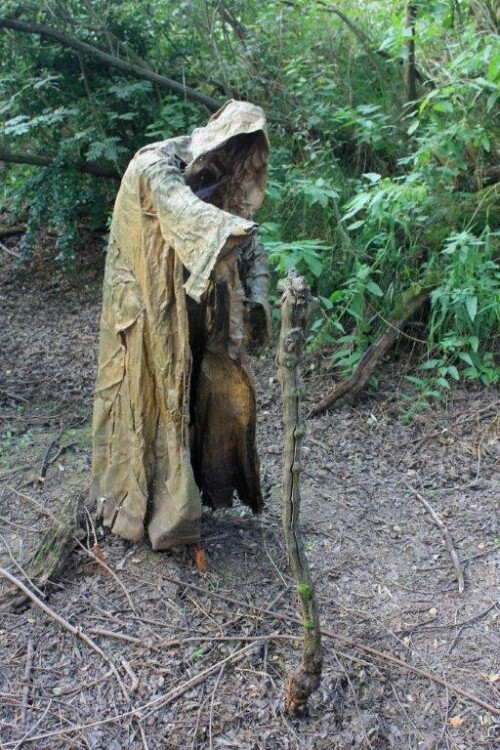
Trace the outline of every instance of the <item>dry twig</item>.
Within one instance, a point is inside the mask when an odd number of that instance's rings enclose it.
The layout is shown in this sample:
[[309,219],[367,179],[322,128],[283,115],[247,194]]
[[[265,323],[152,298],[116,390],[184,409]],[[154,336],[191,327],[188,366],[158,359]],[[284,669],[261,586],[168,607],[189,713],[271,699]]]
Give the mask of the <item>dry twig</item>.
[[92,639],[83,632],[81,628],[73,625],[59,615],[55,611],[42,601],[15,576],[4,568],[0,566],[0,576],[5,578],[16,587],[30,600],[39,608],[53,620],[58,623],[61,627],[80,639],[92,650],[111,668],[116,679],[126,698],[130,697],[123,683],[113,662]]
[[[62,736],[124,720],[132,717],[139,718],[139,714],[144,710],[149,709],[147,713],[141,716],[139,722],[145,721],[151,714],[173,702],[193,687],[203,681],[214,672],[218,670],[231,661],[238,660],[244,656],[253,647],[253,643],[248,645],[229,655],[220,661],[190,678],[164,695],[154,699],[141,706],[119,714],[97,721],[84,724],[76,724],[60,729],[27,738],[25,742],[34,742],[39,740]],[[16,743],[4,743],[4,748],[11,747]]]
[[26,663],[23,678],[23,682],[24,684],[22,694],[21,721],[21,726],[25,726],[28,706],[30,689],[31,671],[32,671],[34,651],[34,641],[29,637],[27,644]]
[[[500,716],[500,708],[488,703],[477,696],[459,687],[449,683],[441,677],[423,669],[414,666],[386,652],[381,651],[334,632],[322,629],[321,634],[326,637],[367,653],[379,661],[386,662],[438,684],[448,689],[452,693],[481,707],[496,716]],[[253,605],[213,591],[185,582],[170,576],[163,576],[168,580],[181,586],[185,586],[202,592],[212,597],[221,599],[239,607],[243,607],[284,622],[300,624],[300,621],[289,616],[268,610],[264,608],[259,608]]]
[[456,550],[450,533],[447,527],[427,499],[414,488],[406,479],[402,478],[403,483],[407,486],[422,504],[428,512],[435,524],[440,530],[449,552],[455,571],[458,582],[459,593],[464,593],[464,581],[463,568]]
[[8,743],[14,745],[13,750],[17,750],[23,746],[27,741],[31,741],[30,735],[33,734],[43,721],[50,709],[52,704],[52,699],[50,699],[47,706],[43,712],[43,713],[30,729],[29,729],[19,741],[14,743]]
[[7,254],[17,259],[21,259],[23,257],[18,253],[10,249],[5,245],[1,242],[0,243],[0,249]]
[[342,398],[354,399],[365,387],[374,371],[382,359],[396,341],[403,328],[428,299],[430,291],[426,290],[412,296],[411,292],[401,305],[403,310],[391,320],[387,322],[387,327],[367,349],[359,361],[350,378],[341,382],[309,411],[311,416],[316,416],[332,406]]
[[[45,481],[46,474],[50,465],[53,461],[49,461],[49,456],[51,452],[53,447],[57,445],[64,432],[66,427],[62,424],[57,434],[49,443],[44,453],[41,461],[39,470],[37,476],[37,481],[41,483]],[[53,459],[56,460],[57,456]]]

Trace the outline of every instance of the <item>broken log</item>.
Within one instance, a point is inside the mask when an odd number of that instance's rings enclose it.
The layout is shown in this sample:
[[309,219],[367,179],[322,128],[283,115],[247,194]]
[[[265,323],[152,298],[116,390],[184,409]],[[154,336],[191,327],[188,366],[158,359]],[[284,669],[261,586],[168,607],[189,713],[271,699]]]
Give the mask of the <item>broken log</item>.
[[300,526],[300,505],[301,501],[299,483],[301,469],[300,460],[301,447],[305,431],[301,415],[302,387],[300,381],[299,368],[312,299],[306,280],[290,271],[287,279],[277,287],[283,293],[280,302],[282,318],[277,358],[279,378],[283,394],[285,434],[283,456],[283,512],[282,519],[288,558],[295,580],[301,606],[304,637],[302,661],[298,669],[289,676],[285,695],[285,710],[291,714],[306,706],[309,696],[319,687],[322,670],[322,657],[321,634],[315,591],[303,543]]
[[30,570],[31,576],[38,581],[38,585],[42,586],[60,575],[65,568],[71,554],[77,543],[76,539],[82,539],[86,536],[83,530],[84,516],[84,497],[80,494],[76,497],[70,493],[64,502],[57,516],[51,515],[52,524],[43,535],[32,559]]
[[[75,547],[85,538],[86,534],[83,530],[84,520],[84,496],[80,494],[69,493],[56,515],[50,512],[46,511],[51,523],[43,535],[26,569],[29,579],[35,583],[37,588],[44,591],[48,584],[60,576],[66,567]],[[9,591],[0,602],[0,611],[17,611],[24,608],[29,604],[29,600],[23,592],[13,592]]]
[[428,299],[430,291],[427,289],[409,297],[405,302],[402,312],[387,323],[387,327],[378,337],[374,343],[369,346],[359,361],[351,377],[338,384],[333,390],[311,409],[309,416],[316,416],[330,407],[343,398],[353,400],[364,388],[381,360],[398,338],[402,330],[414,315]]

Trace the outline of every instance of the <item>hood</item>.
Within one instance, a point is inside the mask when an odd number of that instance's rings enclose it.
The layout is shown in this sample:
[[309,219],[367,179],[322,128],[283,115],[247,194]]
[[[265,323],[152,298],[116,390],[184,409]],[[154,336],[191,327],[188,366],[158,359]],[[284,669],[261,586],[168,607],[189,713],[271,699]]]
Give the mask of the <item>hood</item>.
[[186,182],[199,197],[226,211],[247,218],[253,215],[263,201],[267,176],[269,148],[265,116],[262,109],[249,103],[231,100],[212,116],[205,127],[196,128],[190,137],[177,140],[177,153],[187,165],[185,172]]

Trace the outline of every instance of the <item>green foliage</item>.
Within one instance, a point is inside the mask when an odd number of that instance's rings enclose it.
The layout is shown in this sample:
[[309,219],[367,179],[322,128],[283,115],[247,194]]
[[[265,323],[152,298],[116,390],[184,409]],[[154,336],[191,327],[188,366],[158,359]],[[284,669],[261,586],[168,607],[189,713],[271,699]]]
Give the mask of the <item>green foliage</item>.
[[[333,366],[347,376],[389,320],[403,316],[407,296],[426,288],[431,292],[425,328],[419,328],[417,347],[421,369],[411,376],[419,405],[444,396],[452,383],[463,378],[496,384],[500,301],[500,20],[492,5],[478,0],[472,13],[466,0],[418,2],[416,23],[417,101],[408,103],[403,74],[408,58],[405,4],[375,0],[368,5],[342,0],[329,8],[301,0],[283,4],[250,0],[133,3],[129,0],[47,1],[36,8],[5,1],[2,14],[53,26],[140,66],[146,66],[223,101],[230,97],[249,99],[263,106],[269,116],[272,156],[267,199],[259,217],[275,280],[293,267],[308,277],[321,303],[320,315],[312,325],[311,346],[331,345]],[[200,106],[48,40],[0,30],[0,146],[47,156],[69,167],[63,170],[8,166],[0,193],[0,209],[30,213],[26,252],[39,227],[49,226],[57,232],[59,260],[68,264],[79,247],[80,226],[105,227],[116,189],[116,183],[74,172],[71,163],[109,164],[121,172],[134,151],[147,142],[186,133],[208,117]]]
[[205,655],[205,651],[201,646],[193,651],[191,656],[194,663],[196,664],[200,662],[203,658]]
[[322,275],[323,267],[321,252],[326,249],[326,245],[322,240],[307,239],[291,241],[280,240],[280,224],[269,222],[261,225],[261,235],[266,248],[271,266],[279,278],[285,276],[291,268],[295,268],[298,272],[317,279]]
[[441,254],[447,260],[441,263],[441,282],[431,294],[432,307],[429,323],[429,341],[435,345],[435,349],[442,355],[442,359],[430,360],[439,371],[453,361],[453,379],[458,380],[457,364],[461,367],[462,375],[470,379],[480,379],[486,386],[500,381],[500,368],[494,367],[494,354],[485,347],[487,342],[493,343],[500,330],[500,273],[498,232],[492,234],[487,227],[479,238],[467,230],[451,235],[444,244]]
[[313,598],[314,594],[314,590],[312,585],[304,583],[298,583],[296,586],[298,592],[301,598],[305,601],[309,601]]

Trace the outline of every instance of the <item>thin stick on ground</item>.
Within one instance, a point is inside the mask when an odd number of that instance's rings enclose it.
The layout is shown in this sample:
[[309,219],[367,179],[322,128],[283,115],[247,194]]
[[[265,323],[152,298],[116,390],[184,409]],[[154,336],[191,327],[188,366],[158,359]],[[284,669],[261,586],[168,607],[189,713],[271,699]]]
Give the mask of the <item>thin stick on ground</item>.
[[38,588],[34,582],[30,577],[25,570],[13,555],[10,547],[5,537],[0,532],[0,540],[5,548],[9,557],[13,564],[22,575],[28,581],[31,586],[38,594],[41,598],[45,598],[44,593]]
[[422,504],[430,515],[434,523],[439,529],[447,546],[455,571],[458,582],[459,593],[463,594],[465,586],[464,581],[463,567],[461,563],[450,533],[447,527],[438,514],[433,508],[429,501],[421,494],[406,480],[402,478],[403,482]]
[[[156,711],[172,703],[193,687],[199,684],[228,663],[239,660],[255,646],[253,644],[249,644],[230,654],[225,658],[190,678],[164,695],[154,699],[141,706],[103,719],[85,724],[75,724],[61,729],[48,732],[27,738],[25,742],[32,742],[44,739],[72,734],[88,729],[99,727],[133,717],[138,718],[141,723]],[[11,747],[16,743],[13,742],[4,743],[4,748]],[[150,709],[147,713],[139,717],[140,713],[146,709]]]
[[[377,660],[389,663],[399,668],[412,673],[444,687],[450,692],[483,708],[493,715],[500,716],[500,708],[488,703],[472,693],[450,683],[438,676],[422,668],[416,667],[389,653],[381,651],[337,633],[322,628],[321,634],[325,637],[339,642],[368,654]],[[163,575],[165,579],[180,586],[184,586],[204,593],[208,596],[229,602],[238,607],[246,608],[258,612],[261,616],[266,615],[283,622],[300,624],[299,620],[289,616],[263,608],[259,608],[251,604],[208,589],[203,589],[195,584],[189,583],[175,577]]]
[[129,695],[124,685],[113,662],[97,644],[78,627],[73,625],[59,615],[55,611],[42,601],[14,575],[2,567],[0,567],[0,575],[6,579],[20,590],[27,598],[64,629],[83,641],[91,650],[98,654],[103,661],[111,668],[116,679],[125,697],[129,699]]
[[12,250],[6,246],[1,242],[0,243],[0,249],[7,254],[17,259],[21,259],[22,257],[20,254],[15,251]]
[[217,676],[215,684],[211,694],[209,713],[209,750],[213,750],[213,727],[214,705],[216,693],[226,665],[223,665],[220,669],[218,676]]
[[33,639],[29,638],[27,644],[26,663],[23,678],[23,684],[21,714],[21,726],[25,727],[29,700],[30,686],[34,652],[34,644]]
[[25,742],[30,741],[30,737],[42,723],[46,716],[49,712],[52,705],[52,699],[49,699],[48,704],[42,714],[37,720],[33,726],[25,733],[21,739],[14,744],[13,750],[17,750],[23,746]]
[[289,714],[306,704],[309,697],[319,686],[322,668],[321,634],[315,592],[303,543],[300,526],[300,453],[304,430],[302,419],[302,391],[298,370],[307,328],[309,307],[312,301],[310,290],[303,277],[299,277],[291,271],[286,281],[280,282],[281,329],[277,356],[279,377],[282,389],[284,408],[285,441],[283,455],[283,526],[289,563],[295,578],[301,606],[304,630],[304,645],[301,665],[288,679],[285,708]]
[[45,480],[46,475],[50,464],[49,460],[49,456],[52,450],[52,448],[56,446],[67,428],[62,424],[57,434],[54,438],[50,440],[45,450],[41,461],[39,470],[36,478],[38,482],[43,483]]

